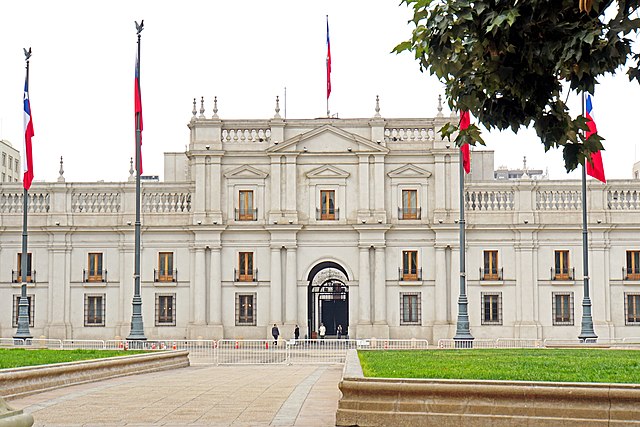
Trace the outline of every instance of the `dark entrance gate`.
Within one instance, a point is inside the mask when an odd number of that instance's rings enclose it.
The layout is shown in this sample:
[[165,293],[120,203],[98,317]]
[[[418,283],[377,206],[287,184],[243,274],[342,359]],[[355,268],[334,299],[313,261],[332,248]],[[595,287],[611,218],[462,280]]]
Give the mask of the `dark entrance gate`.
[[321,322],[325,325],[327,336],[336,336],[338,324],[342,326],[343,335],[347,334],[349,322],[349,298],[348,287],[345,282],[349,279],[343,267],[333,262],[323,262],[314,267],[309,275],[308,308],[308,328],[310,338],[317,337],[317,332]]

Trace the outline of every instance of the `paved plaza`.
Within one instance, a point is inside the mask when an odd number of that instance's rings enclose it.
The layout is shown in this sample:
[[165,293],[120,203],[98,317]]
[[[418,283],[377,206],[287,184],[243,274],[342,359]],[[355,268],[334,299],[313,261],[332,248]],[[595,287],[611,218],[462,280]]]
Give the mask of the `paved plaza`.
[[13,407],[32,414],[35,420],[35,426],[172,426],[176,425],[207,426],[334,426],[336,409],[340,393],[337,386],[342,374],[342,365],[272,365],[216,366],[196,365],[188,368],[124,377],[58,389],[11,401]]

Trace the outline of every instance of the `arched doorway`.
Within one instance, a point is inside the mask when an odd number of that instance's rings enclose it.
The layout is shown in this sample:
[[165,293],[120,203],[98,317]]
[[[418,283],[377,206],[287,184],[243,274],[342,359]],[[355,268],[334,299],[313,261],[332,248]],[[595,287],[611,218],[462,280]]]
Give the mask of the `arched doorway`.
[[308,278],[309,282],[308,295],[308,328],[310,338],[315,337],[321,322],[326,328],[326,336],[336,336],[338,325],[342,326],[343,335],[347,334],[349,323],[349,302],[348,275],[344,268],[335,262],[326,261],[318,264],[310,271]]

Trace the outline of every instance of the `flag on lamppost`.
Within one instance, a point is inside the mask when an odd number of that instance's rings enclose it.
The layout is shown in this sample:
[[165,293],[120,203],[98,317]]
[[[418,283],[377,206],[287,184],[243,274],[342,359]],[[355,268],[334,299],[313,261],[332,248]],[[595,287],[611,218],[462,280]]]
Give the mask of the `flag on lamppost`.
[[[466,174],[470,173],[470,151],[468,143],[464,143],[460,148],[462,156],[463,166]],[[459,125],[460,130],[466,130],[470,125],[470,116],[468,110],[464,110],[460,112],[460,127]]]
[[137,166],[140,175],[143,173],[142,161],[142,154],[141,150],[142,140],[143,120],[142,115],[141,94],[140,85],[140,59],[138,53],[136,54],[135,73],[135,90],[134,94],[135,98],[135,117],[136,133],[139,125],[140,137],[139,135],[139,141],[136,137],[136,144],[139,144],[139,147],[136,146],[136,150],[140,149],[139,163]]
[[326,65],[326,69],[327,79],[326,83],[327,87],[327,93],[326,95],[328,100],[331,93],[331,58],[330,43],[329,32],[328,15],[327,18],[327,46]]
[[24,155],[23,162],[23,185],[25,190],[29,190],[34,177],[33,168],[32,145],[32,139],[34,135],[34,131],[30,105],[28,86],[28,73],[25,80],[24,93],[24,144],[23,151]]
[[[604,183],[606,183],[605,175],[602,158],[601,151],[591,153],[590,160],[586,162],[586,173]],[[597,133],[597,128],[592,115],[592,106],[591,95],[587,94],[586,99],[586,115],[588,130],[585,134],[585,138],[587,139],[592,135]]]

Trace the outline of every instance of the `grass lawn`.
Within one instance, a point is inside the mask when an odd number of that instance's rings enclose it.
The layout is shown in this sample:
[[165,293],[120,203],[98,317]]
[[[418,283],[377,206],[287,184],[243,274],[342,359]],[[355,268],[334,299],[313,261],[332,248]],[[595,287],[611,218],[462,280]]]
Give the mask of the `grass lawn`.
[[472,349],[468,350],[435,350],[381,351],[367,350],[357,352],[365,377],[402,378],[467,379],[541,381],[574,382],[640,383],[640,351],[628,350],[585,349]]
[[132,354],[144,353],[144,351],[97,350],[60,350],[38,349],[0,349],[0,369],[57,363],[94,359]]

